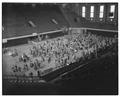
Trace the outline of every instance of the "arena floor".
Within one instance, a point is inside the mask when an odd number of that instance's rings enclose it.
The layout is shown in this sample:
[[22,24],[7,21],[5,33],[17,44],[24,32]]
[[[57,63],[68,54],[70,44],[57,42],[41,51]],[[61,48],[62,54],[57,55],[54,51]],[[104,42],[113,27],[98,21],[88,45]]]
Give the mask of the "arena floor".
[[[11,51],[6,54],[3,54],[3,75],[8,76],[9,76],[13,75],[13,77],[15,73],[11,71],[13,65],[17,64],[18,66],[23,67],[24,65],[24,63],[23,62],[19,62],[19,57],[22,56],[23,53],[27,54],[31,58],[29,62],[26,63],[29,64],[30,64],[30,62],[35,60],[36,59],[41,60],[40,57],[35,57],[35,58],[30,55],[30,48],[32,48],[33,44],[24,44],[26,45],[22,45],[10,47],[7,48]],[[41,65],[43,65],[42,68],[38,69],[42,72],[42,76],[46,75],[47,73],[44,73],[45,70],[52,69],[51,73],[52,72],[60,68],[61,68],[63,67],[59,66],[56,65],[54,56],[53,55],[52,60],[50,63],[44,62],[45,63]],[[8,54],[11,54],[9,53],[15,50],[16,49],[18,53],[18,56],[14,57]],[[33,76],[37,76],[37,71],[34,71],[35,70],[34,69],[30,70],[28,72],[27,71],[25,75],[28,76],[30,75],[28,74],[32,71],[33,71],[35,72],[34,73]],[[75,56],[82,57],[82,51],[83,50],[79,51],[80,52],[75,54],[77,55]],[[38,44],[42,44],[41,45],[45,42],[47,41],[42,41],[38,43],[34,43],[34,45]],[[16,75],[21,76],[23,75],[22,71],[21,73],[17,73]],[[59,38],[62,38],[60,37],[56,37],[58,38],[49,39],[52,40]],[[67,36],[63,36],[65,37],[69,37],[69,35],[65,35]],[[72,61],[72,56],[71,59]],[[47,72],[49,73],[51,72]]]

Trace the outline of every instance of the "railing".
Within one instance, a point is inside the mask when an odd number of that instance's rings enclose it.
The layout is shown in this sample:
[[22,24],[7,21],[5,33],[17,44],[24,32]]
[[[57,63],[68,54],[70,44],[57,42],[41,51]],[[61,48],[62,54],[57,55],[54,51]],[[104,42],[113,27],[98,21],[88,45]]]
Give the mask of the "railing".
[[[40,35],[44,35],[48,34],[55,33],[62,31],[64,31],[62,29],[60,30],[51,31],[47,32],[39,33],[34,33],[30,35],[21,36],[17,37],[14,37],[2,39],[2,43],[5,44],[3,43],[7,43],[7,41],[17,39],[25,38],[34,37]],[[116,30],[110,30],[102,29],[88,28],[83,27],[81,28],[74,28],[76,27],[70,29],[74,30],[78,30],[77,29],[81,31],[82,30],[94,30],[108,32],[119,32]]]
[[34,33],[30,35],[20,36],[18,37],[14,37],[10,38],[2,39],[2,44],[3,48],[6,47],[14,46],[23,44],[27,44],[29,39],[32,38],[36,38],[40,35],[42,35],[43,36],[52,34],[57,33],[55,34],[60,33],[64,30],[55,30],[57,31],[52,31],[40,33]]
[[39,35],[43,35],[52,33],[56,33],[61,31],[63,30],[55,30],[57,31],[52,31],[40,33],[34,33],[30,35],[21,36],[17,37],[14,37],[2,39],[2,43],[6,43],[7,41],[12,40],[24,38],[34,37]]

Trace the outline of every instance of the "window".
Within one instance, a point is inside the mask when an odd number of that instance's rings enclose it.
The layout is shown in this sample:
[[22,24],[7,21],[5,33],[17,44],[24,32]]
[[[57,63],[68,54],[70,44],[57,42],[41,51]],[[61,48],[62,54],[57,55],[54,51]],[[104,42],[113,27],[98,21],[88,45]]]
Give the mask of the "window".
[[85,17],[86,7],[84,5],[82,8],[82,17]]
[[99,18],[103,18],[104,12],[104,6],[102,5],[101,4],[100,9]]
[[93,18],[94,16],[94,6],[91,6],[90,13],[90,17]]
[[114,18],[115,6],[116,5],[111,5],[110,7],[110,11],[109,16],[110,18]]
[[111,5],[110,10],[110,12],[114,12],[115,10],[115,5]]

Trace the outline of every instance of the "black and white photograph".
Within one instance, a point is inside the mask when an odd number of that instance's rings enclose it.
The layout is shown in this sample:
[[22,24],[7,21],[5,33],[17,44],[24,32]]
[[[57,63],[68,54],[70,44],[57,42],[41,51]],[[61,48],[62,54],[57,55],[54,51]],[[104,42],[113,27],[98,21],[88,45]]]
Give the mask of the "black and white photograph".
[[2,76],[2,95],[118,95],[118,16],[118,2],[77,2],[68,3],[60,2],[62,3],[51,2],[26,2],[2,2],[2,23],[1,27],[2,41]]

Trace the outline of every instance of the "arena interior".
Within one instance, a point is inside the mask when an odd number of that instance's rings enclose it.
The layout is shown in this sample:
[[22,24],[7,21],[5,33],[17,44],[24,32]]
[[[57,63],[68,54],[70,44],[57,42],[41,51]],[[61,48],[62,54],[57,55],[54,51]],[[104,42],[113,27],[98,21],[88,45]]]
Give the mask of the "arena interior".
[[117,95],[118,93],[118,3],[2,3],[2,80],[3,78],[2,85],[3,95]]

